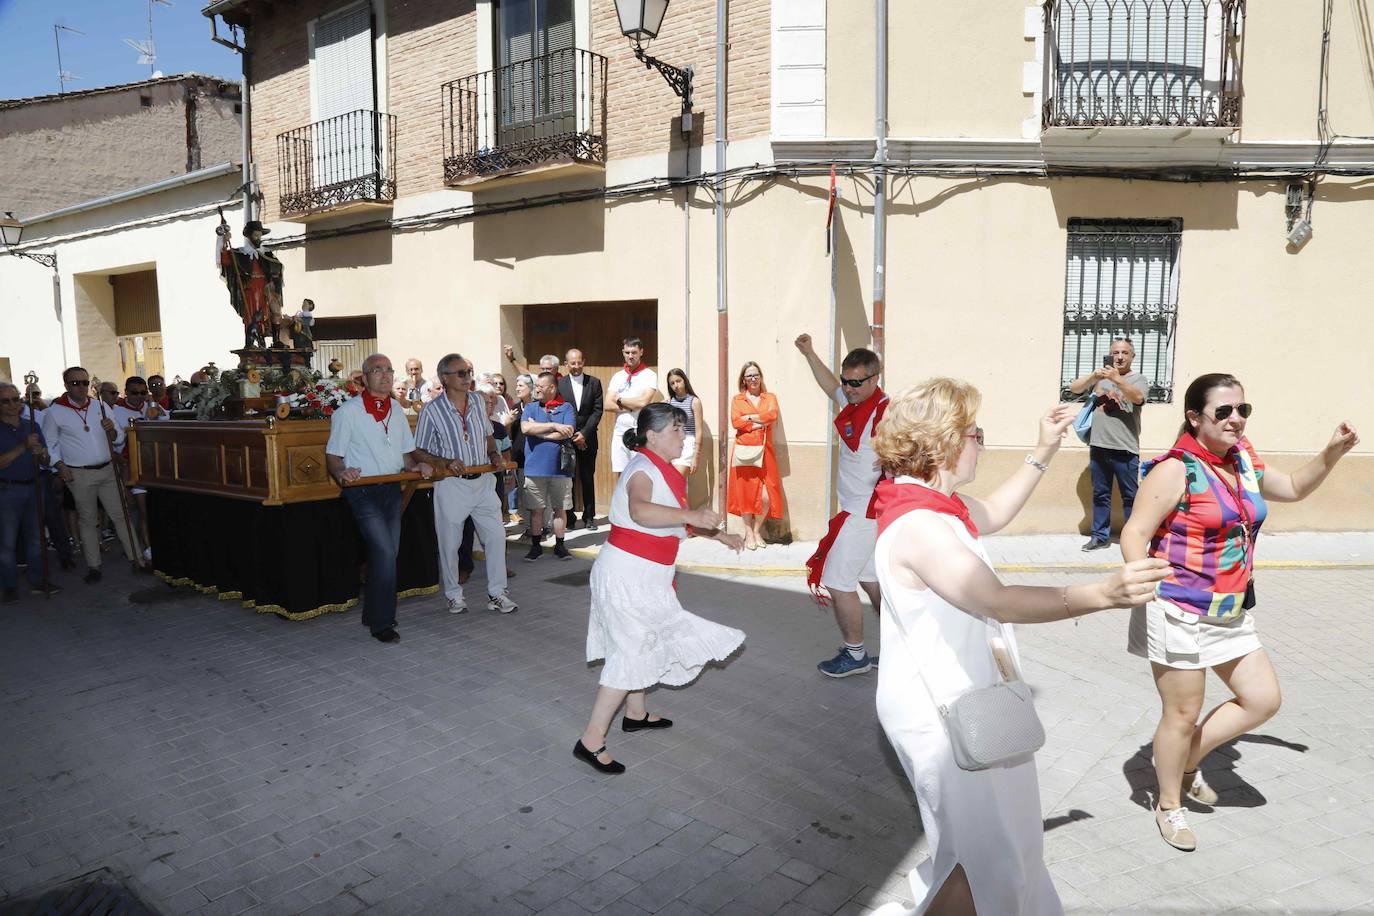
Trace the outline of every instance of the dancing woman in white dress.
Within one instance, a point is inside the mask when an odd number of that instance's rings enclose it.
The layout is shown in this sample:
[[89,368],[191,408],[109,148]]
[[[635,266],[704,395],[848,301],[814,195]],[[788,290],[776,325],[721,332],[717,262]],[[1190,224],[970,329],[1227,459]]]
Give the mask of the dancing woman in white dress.
[[609,514],[611,533],[591,569],[591,604],[586,654],[588,662],[606,659],[587,728],[573,749],[574,755],[602,773],[621,773],[626,768],[606,751],[605,740],[615,712],[624,704],[623,732],[671,727],[672,721],[646,712],[645,689],[659,683],[677,687],[693,681],[709,661],[722,661],[738,649],[746,637],[742,631],[708,621],[686,611],[678,601],[674,583],[676,554],[691,525],[696,536],[709,537],[739,552],[742,538],[719,529],[721,517],[708,507],[688,509],[686,480],[671,463],[680,457],[684,444],[686,415],[677,408],[659,401],[641,409],[636,428],[624,432],[623,444],[632,453],[614,489]]
[[1021,676],[1013,630],[999,623],[1046,623],[1113,607],[1129,607],[1146,601],[1168,569],[1159,561],[1138,561],[1096,583],[1057,587],[1004,586],[996,576],[978,536],[1004,528],[1023,507],[1055,454],[1076,411],[1060,404],[1041,417],[1037,447],[1004,484],[982,499],[957,495],[955,490],[973,480],[985,437],[975,421],[981,395],[965,382],[937,377],[895,396],[877,428],[874,446],[881,466],[893,479],[881,481],[874,497],[880,527],[874,560],[882,593],[882,662],[877,689],[877,715],[913,786],[931,855],[909,874],[915,910],[889,903],[879,914],[982,914],[986,916],[1036,916],[1063,912],[1043,859],[1042,820],[1034,759],[970,772],[957,765],[936,704],[947,704],[963,692]]

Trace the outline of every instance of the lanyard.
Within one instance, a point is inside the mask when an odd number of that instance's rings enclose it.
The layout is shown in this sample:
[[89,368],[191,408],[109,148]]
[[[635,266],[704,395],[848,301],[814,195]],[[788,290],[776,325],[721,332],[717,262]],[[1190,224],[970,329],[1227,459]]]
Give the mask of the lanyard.
[[1237,512],[1240,517],[1241,525],[1244,535],[1244,545],[1246,566],[1250,566],[1251,538],[1252,521],[1247,513],[1245,500],[1240,489],[1241,481],[1241,469],[1239,452],[1235,459],[1235,470],[1237,487],[1233,488],[1231,484],[1220,470],[1215,472],[1215,476],[1223,485],[1236,502]]

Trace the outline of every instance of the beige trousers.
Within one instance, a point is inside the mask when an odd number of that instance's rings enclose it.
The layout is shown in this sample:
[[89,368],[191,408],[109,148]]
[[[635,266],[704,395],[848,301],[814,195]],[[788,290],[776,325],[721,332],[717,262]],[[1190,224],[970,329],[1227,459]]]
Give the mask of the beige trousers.
[[129,540],[128,528],[119,495],[113,464],[94,470],[71,468],[72,480],[68,484],[77,508],[83,553],[88,567],[94,569],[101,568],[99,522],[99,506],[103,506],[128,559],[133,562],[140,554]]

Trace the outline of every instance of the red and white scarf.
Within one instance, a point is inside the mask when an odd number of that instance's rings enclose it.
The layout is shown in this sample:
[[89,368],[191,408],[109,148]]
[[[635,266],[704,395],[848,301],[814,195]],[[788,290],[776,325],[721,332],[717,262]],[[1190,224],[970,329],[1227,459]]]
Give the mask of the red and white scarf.
[[[621,550],[662,565],[674,566],[681,542],[677,536],[656,536],[634,529],[613,525],[607,542]],[[681,509],[688,509],[687,484],[686,478],[668,462],[647,448],[641,448],[636,451],[643,455],[659,470]]]

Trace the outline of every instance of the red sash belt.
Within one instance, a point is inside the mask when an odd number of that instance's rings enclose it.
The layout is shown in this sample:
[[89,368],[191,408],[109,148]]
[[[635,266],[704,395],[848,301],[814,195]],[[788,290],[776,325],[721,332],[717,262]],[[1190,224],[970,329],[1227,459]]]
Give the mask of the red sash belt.
[[821,579],[828,554],[849,515],[848,511],[842,511],[830,520],[828,531],[819,543],[817,549],[806,562],[808,571],[807,583],[816,601],[823,607],[829,603],[821,588]]
[[633,529],[612,525],[608,543],[623,551],[656,563],[667,566],[674,566],[682,540],[674,536],[655,536]]

